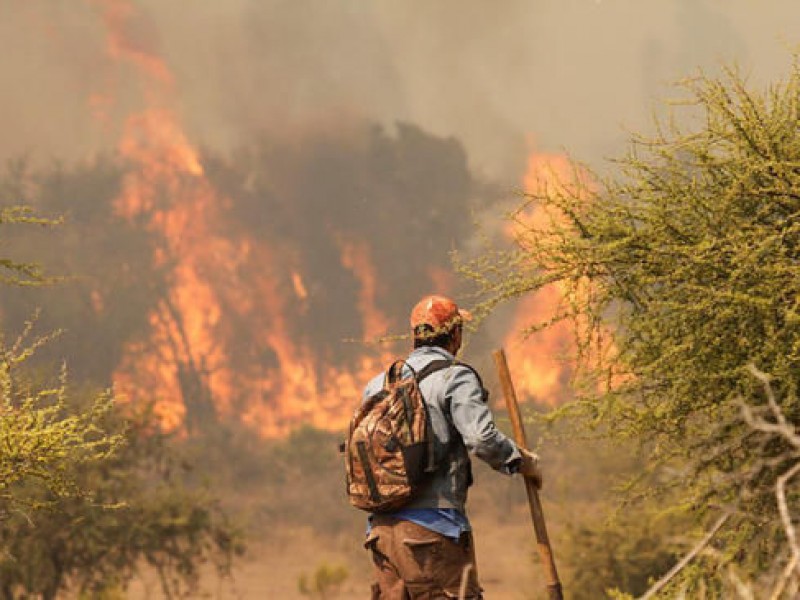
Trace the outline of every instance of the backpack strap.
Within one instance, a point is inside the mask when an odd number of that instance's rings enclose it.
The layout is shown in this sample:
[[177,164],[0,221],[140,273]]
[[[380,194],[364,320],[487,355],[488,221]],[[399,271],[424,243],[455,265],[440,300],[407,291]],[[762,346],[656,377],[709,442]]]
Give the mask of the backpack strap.
[[[487,403],[489,398],[489,393],[484,385],[481,377],[477,370],[469,364],[456,360],[440,359],[442,360],[435,360],[430,362],[416,374],[416,378],[418,384],[428,376],[440,370],[454,366],[460,366],[468,369],[477,377],[482,394],[482,400]],[[404,361],[396,361],[401,363]],[[394,368],[394,363],[391,368]]]
[[403,366],[407,367],[414,375],[414,377],[418,377],[417,372],[405,360],[399,359],[392,363],[392,364],[387,371],[385,378],[385,388],[401,379],[402,375]]
[[430,375],[438,371],[449,367],[455,364],[452,360],[445,359],[430,361],[427,365],[416,374],[416,379],[418,384]]
[[483,402],[488,403],[489,399],[489,391],[485,387],[482,380],[481,376],[475,368],[468,364],[460,361],[455,361],[452,366],[459,366],[464,367],[470,370],[476,377],[479,383],[481,389],[482,399]]
[[387,384],[394,383],[402,378],[402,370],[404,366],[410,370],[415,378],[418,384],[430,375],[434,373],[459,363],[446,359],[431,361],[423,368],[418,372],[405,361],[401,359],[394,362],[389,368],[386,375],[385,380]]
[[[418,385],[426,378],[430,375],[441,370],[454,366],[455,362],[447,359],[440,360],[435,360],[430,362],[416,374],[416,381]],[[431,430],[428,440],[428,446],[427,453],[428,463],[425,470],[428,473],[436,472],[437,467],[434,458],[434,436],[432,429],[429,412],[426,410],[425,414],[428,421],[428,426]]]

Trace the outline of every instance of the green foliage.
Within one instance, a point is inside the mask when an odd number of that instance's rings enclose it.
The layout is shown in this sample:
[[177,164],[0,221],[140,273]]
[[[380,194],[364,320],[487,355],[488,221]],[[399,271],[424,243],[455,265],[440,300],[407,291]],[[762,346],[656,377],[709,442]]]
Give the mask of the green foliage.
[[158,572],[165,597],[179,597],[195,593],[200,565],[211,560],[222,574],[228,574],[232,559],[243,551],[241,535],[212,497],[204,489],[186,484],[188,466],[179,454],[170,447],[169,440],[158,431],[152,416],[144,413],[133,418],[110,414],[104,424],[107,430],[123,432],[126,443],[114,454],[100,461],[73,464],[73,477],[78,488],[89,492],[91,496],[57,497],[35,484],[17,488],[16,495],[48,507],[30,516],[14,512],[0,522],[0,597],[13,598],[22,593],[50,598],[67,588],[95,597],[109,597],[124,588],[140,567],[148,565]]
[[339,565],[330,565],[324,562],[316,570],[311,577],[307,576],[304,572],[300,577],[298,583],[298,589],[302,595],[325,600],[336,596],[341,586],[348,576],[348,572],[345,566]]
[[[121,440],[121,436],[107,434],[99,424],[111,408],[113,398],[108,394],[100,394],[82,411],[70,412],[68,406],[66,369],[62,368],[58,382],[53,385],[38,385],[21,374],[22,365],[53,336],[30,340],[34,319],[27,323],[24,330],[12,345],[7,344],[0,333],[0,455],[0,499],[5,505],[0,511],[0,518],[4,518],[8,510],[20,510],[19,499],[12,486],[34,479],[54,497],[80,493],[74,484],[70,471],[75,465],[104,459],[114,452]],[[36,263],[16,261],[0,256],[0,284],[23,286],[41,285],[50,281]],[[41,217],[27,206],[0,206],[0,226],[36,225],[51,227],[59,221]]]
[[795,60],[788,78],[761,93],[750,90],[734,70],[721,79],[697,78],[684,83],[692,99],[686,111],[695,128],[686,133],[673,121],[660,125],[654,139],[635,138],[630,154],[618,162],[618,175],[595,184],[579,169],[574,182],[562,182],[528,198],[527,207],[551,215],[547,228],[530,227],[519,213],[520,234],[515,252],[490,254],[469,266],[486,292],[485,311],[505,299],[530,293],[555,280],[567,291],[558,319],[570,319],[576,324],[585,386],[582,398],[562,412],[579,415],[611,436],[641,441],[650,454],[648,467],[629,488],[628,497],[657,496],[661,507],[688,517],[697,540],[716,513],[729,511],[735,515],[710,544],[706,557],[676,579],[675,586],[716,585],[724,575],[719,565],[739,564],[746,576],[774,577],[773,561],[783,561],[788,551],[775,500],[775,481],[796,461],[795,450],[782,438],[755,429],[742,418],[742,401],[758,410],[767,405],[763,389],[745,368],[749,362],[770,373],[781,410],[791,424],[800,420],[800,166],[800,62]]
[[677,523],[656,519],[642,519],[638,513],[628,517],[620,515],[614,521],[598,527],[568,524],[568,535],[560,542],[564,549],[564,557],[568,563],[574,565],[574,573],[568,585],[574,600],[592,600],[603,597],[612,590],[621,589],[638,596],[647,590],[653,574],[666,572],[674,563],[681,549],[671,538],[670,531],[678,530]]
[[[54,498],[85,493],[76,483],[73,472],[75,466],[107,459],[120,446],[122,435],[107,433],[101,425],[112,406],[112,397],[107,394],[97,395],[83,410],[71,411],[68,401],[66,371],[62,369],[58,384],[39,388],[19,374],[22,365],[46,339],[42,338],[25,346],[31,323],[12,346],[0,342],[0,460],[0,520],[7,517],[9,511],[21,509],[24,503],[15,486],[35,480]],[[36,502],[27,507],[36,507]]]
[[[0,256],[0,284],[24,286],[40,285],[48,281],[46,277],[38,264],[31,262],[20,262],[4,256]],[[21,224],[28,225],[36,225],[44,227],[51,227],[59,223],[58,220],[46,218],[38,215],[29,207],[20,205],[14,206],[0,206],[0,226],[17,225]]]
[[227,573],[234,556],[242,551],[241,536],[209,494],[185,484],[187,464],[174,453],[148,413],[124,417],[115,409],[110,394],[79,393],[67,386],[65,369],[54,386],[38,385],[30,372],[23,369],[25,360],[48,339],[42,338],[25,345],[31,324],[12,346],[0,345],[0,507],[0,598],[15,598],[32,594],[51,599],[68,586],[92,597],[115,597],[143,563],[158,571],[164,592],[170,598],[194,590],[200,564],[213,559],[221,573]]

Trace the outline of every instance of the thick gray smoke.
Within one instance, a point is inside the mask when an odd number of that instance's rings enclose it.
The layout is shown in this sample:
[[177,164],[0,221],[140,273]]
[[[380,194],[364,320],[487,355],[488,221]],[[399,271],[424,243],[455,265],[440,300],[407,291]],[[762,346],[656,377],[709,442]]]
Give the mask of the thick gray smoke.
[[[223,151],[234,147],[253,131],[347,114],[391,124],[395,119],[414,123],[436,135],[454,136],[463,141],[475,169],[516,187],[530,136],[540,148],[565,149],[581,160],[595,162],[621,151],[626,129],[646,126],[657,98],[670,94],[667,84],[699,67],[712,71],[723,63],[738,62],[758,80],[768,80],[786,68],[789,51],[800,39],[800,5],[792,0],[756,4],[748,0],[662,0],[644,3],[636,0],[508,1],[451,0],[437,3],[285,0],[242,0],[179,2],[139,0],[137,4],[150,18],[151,28],[137,33],[159,47],[175,74],[184,116],[194,140]],[[135,94],[129,82],[113,73],[104,54],[104,32],[93,3],[62,0],[23,2],[0,2],[0,32],[6,48],[0,67],[4,90],[0,103],[4,123],[0,158],[28,152],[40,157],[81,158],[113,143],[115,137],[90,115],[89,97],[110,84],[120,96]]]

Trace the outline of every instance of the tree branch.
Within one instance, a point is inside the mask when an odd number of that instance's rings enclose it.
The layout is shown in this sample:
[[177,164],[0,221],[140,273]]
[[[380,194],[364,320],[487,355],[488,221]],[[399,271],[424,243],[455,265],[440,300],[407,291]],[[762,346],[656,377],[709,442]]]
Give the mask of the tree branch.
[[788,562],[781,575],[771,595],[769,600],[779,600],[785,589],[787,584],[793,575],[798,564],[798,559],[795,554],[789,562]]
[[794,466],[778,478],[776,485],[776,495],[780,514],[790,547],[797,572],[800,574],[800,546],[798,542],[795,528],[793,524],[786,499],[785,488],[788,481],[800,471],[800,462],[797,462]]
[[689,552],[665,575],[646,591],[644,595],[640,596],[637,600],[648,600],[653,597],[659,592],[681,571],[693,560],[698,553],[706,546],[730,517],[730,513],[726,512],[717,520],[709,531],[699,543]]
[[776,423],[771,423],[760,418],[754,416],[752,409],[746,404],[742,402],[744,420],[754,428],[767,433],[775,433],[781,436],[795,448],[800,449],[800,436],[797,435],[795,427],[787,421],[783,412],[776,400],[770,381],[769,375],[756,368],[753,364],[749,364],[747,367],[751,374],[762,382],[765,392],[770,410],[775,418]]

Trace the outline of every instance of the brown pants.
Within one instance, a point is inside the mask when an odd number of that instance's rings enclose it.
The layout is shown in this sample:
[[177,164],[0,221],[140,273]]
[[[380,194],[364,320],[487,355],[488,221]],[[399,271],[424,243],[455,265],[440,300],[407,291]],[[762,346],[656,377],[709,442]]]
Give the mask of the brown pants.
[[482,596],[477,576],[474,549],[471,534],[463,534],[458,542],[411,522],[390,517],[375,515],[373,519],[373,526],[364,546],[371,550],[377,581],[373,586],[372,600],[434,600],[457,599],[462,585],[462,578],[466,577],[465,599],[480,600]]

